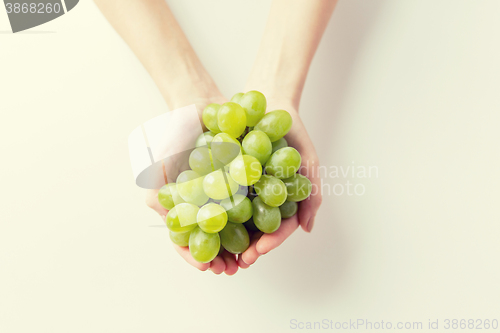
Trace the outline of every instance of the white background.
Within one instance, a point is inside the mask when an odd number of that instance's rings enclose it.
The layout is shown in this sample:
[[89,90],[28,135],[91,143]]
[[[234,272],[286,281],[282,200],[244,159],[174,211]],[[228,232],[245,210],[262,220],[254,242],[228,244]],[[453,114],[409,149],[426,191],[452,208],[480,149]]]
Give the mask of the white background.
[[[438,320],[442,330],[445,319],[500,319],[500,209],[500,130],[500,1],[427,0],[423,1],[341,0],[327,29],[308,76],[300,110],[324,166],[378,166],[378,177],[326,179],[331,184],[362,183],[367,191],[362,196],[326,195],[312,234],[298,231],[278,249],[259,259],[254,266],[231,277],[196,271],[182,260],[172,248],[161,219],[144,205],[143,191],[134,185],[128,159],[127,136],[133,128],[168,109],[143,67],[90,1],[81,2],[65,16],[24,33],[10,34],[6,12],[0,9],[0,160],[0,332],[291,332],[290,320],[306,321],[363,319],[390,322],[422,321],[426,329],[429,319]],[[204,64],[227,96],[242,90],[257,51],[271,2],[267,1],[179,1],[168,1]]]

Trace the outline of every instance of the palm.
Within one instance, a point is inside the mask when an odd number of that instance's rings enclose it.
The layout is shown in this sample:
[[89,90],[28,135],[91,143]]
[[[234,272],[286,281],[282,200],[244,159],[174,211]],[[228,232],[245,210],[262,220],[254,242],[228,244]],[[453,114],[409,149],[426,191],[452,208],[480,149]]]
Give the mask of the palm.
[[[243,268],[247,268],[257,260],[259,256],[268,252],[274,249],[280,245],[297,229],[300,224],[305,231],[310,232],[313,224],[314,218],[322,200],[318,190],[310,198],[300,203],[298,214],[288,219],[283,220],[279,229],[275,232],[271,234],[266,234],[258,233],[253,236],[250,246],[238,259],[238,264]],[[320,188],[320,180],[318,176],[318,172],[312,172],[313,168],[317,168],[319,164],[317,155],[313,144],[309,137],[305,128],[295,107],[290,103],[273,103],[268,106],[268,112],[277,109],[285,109],[290,113],[293,119],[293,125],[291,130],[285,137],[289,145],[297,149],[300,153],[302,157],[302,164],[299,172],[307,177],[311,180],[313,187]]]

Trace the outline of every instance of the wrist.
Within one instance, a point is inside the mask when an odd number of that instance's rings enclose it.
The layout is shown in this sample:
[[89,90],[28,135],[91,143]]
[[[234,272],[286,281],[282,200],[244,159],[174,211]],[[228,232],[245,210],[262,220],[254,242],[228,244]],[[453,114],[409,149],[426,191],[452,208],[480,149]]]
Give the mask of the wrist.
[[246,85],[244,91],[257,90],[265,95],[268,105],[268,110],[275,109],[287,109],[291,108],[298,110],[299,105],[302,92],[302,89],[294,89],[286,84],[281,84],[277,81],[263,79],[259,81],[249,81]]
[[195,104],[200,107],[211,103],[224,103],[224,98],[220,91],[212,80],[208,78],[203,78],[199,76],[179,76],[182,78],[168,84],[160,85],[160,90],[168,106],[172,110],[188,105]]
[[305,81],[299,73],[294,73],[290,71],[284,71],[274,70],[270,68],[264,68],[256,69],[254,68],[246,85],[245,91],[256,90],[261,92],[265,95],[267,99],[281,103],[290,104],[295,108],[298,109]]

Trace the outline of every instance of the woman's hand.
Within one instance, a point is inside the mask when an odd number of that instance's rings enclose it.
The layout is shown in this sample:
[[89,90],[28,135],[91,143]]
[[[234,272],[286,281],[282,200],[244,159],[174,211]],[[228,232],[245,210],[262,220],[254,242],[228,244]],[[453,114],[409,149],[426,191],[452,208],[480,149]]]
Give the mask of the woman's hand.
[[253,236],[250,246],[238,259],[238,263],[241,268],[247,268],[257,260],[259,256],[265,254],[281,245],[300,225],[304,231],[311,232],[316,214],[322,202],[322,197],[320,192],[321,186],[321,181],[318,170],[319,162],[314,146],[301,120],[297,110],[291,102],[268,99],[268,111],[283,109],[289,112],[293,120],[293,124],[291,130],[285,137],[289,146],[296,148],[302,156],[302,163],[298,172],[309,178],[313,186],[313,190],[311,196],[307,199],[299,203],[298,213],[294,216],[290,218],[282,220],[280,228],[275,232],[271,234],[266,234],[258,233]]
[[[188,247],[181,247],[173,243],[175,249],[187,263],[200,270],[205,271],[209,269],[216,274],[220,274],[224,272],[228,275],[232,275],[236,273],[238,269],[237,259],[236,256],[226,251],[224,251],[211,262],[209,263],[198,263],[191,255]],[[186,95],[186,97],[179,97],[173,104],[173,109],[188,105],[195,104],[200,116],[200,122],[203,124],[201,120],[201,115],[203,110],[208,104],[215,103],[222,104],[228,101],[216,90],[211,95],[211,97],[193,97],[197,95]],[[146,204],[158,213],[164,222],[168,211],[158,202],[158,190],[148,190],[146,194]]]

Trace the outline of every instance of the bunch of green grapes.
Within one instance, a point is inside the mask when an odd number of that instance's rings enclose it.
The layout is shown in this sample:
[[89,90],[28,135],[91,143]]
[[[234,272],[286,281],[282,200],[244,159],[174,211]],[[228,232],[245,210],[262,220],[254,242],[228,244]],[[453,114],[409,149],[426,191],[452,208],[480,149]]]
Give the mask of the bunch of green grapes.
[[211,262],[223,249],[234,254],[240,254],[248,248],[251,234],[255,232],[273,233],[280,227],[282,219],[290,218],[296,214],[299,202],[309,197],[312,189],[311,182],[304,176],[297,173],[301,164],[301,156],[295,148],[289,147],[284,137],[292,127],[292,118],[286,110],[276,110],[266,113],[267,102],[265,96],[256,90],[234,95],[231,101],[222,105],[210,104],[203,110],[202,119],[208,131],[200,135],[195,144],[196,148],[191,152],[188,163],[191,169],[183,172],[178,176],[176,182],[167,184],[159,190],[158,199],[161,205],[169,210],[165,222],[170,231],[170,239],[179,246],[188,246],[194,259],[203,263]]

